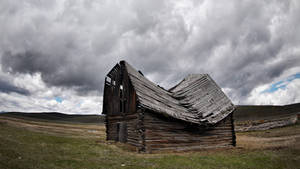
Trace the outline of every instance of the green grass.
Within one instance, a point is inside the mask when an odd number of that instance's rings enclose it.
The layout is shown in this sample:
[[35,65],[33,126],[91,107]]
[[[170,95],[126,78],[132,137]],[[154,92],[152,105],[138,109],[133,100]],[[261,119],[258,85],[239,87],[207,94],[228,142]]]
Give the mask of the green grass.
[[221,150],[214,150],[198,152],[182,153],[146,154],[139,154],[128,151],[124,145],[106,142],[103,137],[99,138],[95,137],[89,138],[83,137],[74,137],[71,135],[55,135],[55,133],[44,133],[33,131],[8,124],[0,121],[0,169],[37,168],[49,168],[53,169],[66,168],[140,168],[161,168],[165,169],[188,168],[203,168],[207,169],[216,168],[252,168],[271,168],[269,169],[289,168],[294,169],[299,168],[300,164],[299,149],[290,148],[278,149],[251,150],[242,148],[238,148]]

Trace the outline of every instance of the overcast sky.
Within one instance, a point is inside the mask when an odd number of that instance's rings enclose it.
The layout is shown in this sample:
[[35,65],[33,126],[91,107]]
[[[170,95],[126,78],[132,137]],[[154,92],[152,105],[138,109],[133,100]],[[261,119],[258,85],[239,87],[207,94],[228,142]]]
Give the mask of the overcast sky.
[[208,73],[220,86],[235,104],[288,104],[300,102],[300,0],[283,0],[229,0],[223,1],[205,0],[185,1],[163,0],[80,0],[47,0],[0,0],[0,111],[58,111],[66,113],[73,113],[98,114],[102,112],[102,104],[103,84],[106,73],[120,60],[126,60],[135,68],[142,71],[147,78],[166,88],[170,88],[190,73]]

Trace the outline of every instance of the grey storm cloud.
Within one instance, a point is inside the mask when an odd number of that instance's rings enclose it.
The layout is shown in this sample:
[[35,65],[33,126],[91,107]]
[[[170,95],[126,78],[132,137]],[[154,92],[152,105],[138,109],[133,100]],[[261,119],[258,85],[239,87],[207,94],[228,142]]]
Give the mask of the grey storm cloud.
[[7,93],[13,93],[11,92],[17,93],[23,95],[30,95],[30,91],[27,90],[16,86],[7,81],[4,80],[6,79],[0,79],[0,92]]
[[53,1],[46,2],[36,1],[0,1],[0,34],[0,46],[2,70],[13,74],[40,73],[43,81],[49,86],[64,87],[70,87],[83,93],[98,91],[102,94],[104,75],[120,60],[126,60],[157,83],[168,88],[190,73],[208,73],[224,88],[234,89],[234,96],[244,100],[252,90],[259,85],[269,83],[284,72],[300,65],[300,54],[299,50],[300,42],[300,11],[299,1],[278,1],[274,0],[262,1],[245,1],[235,0],[223,2],[217,1],[187,1],[188,3],[156,0],[158,1]]
[[100,87],[99,78],[96,77],[96,73],[92,72],[98,69],[90,70],[88,63],[84,61],[76,62],[65,56],[56,56],[45,54],[39,52],[33,51],[27,51],[24,53],[19,53],[14,55],[9,52],[4,53],[1,60],[2,64],[2,68],[5,72],[14,73],[28,73],[30,74],[41,73],[41,77],[43,81],[47,84],[51,86],[66,87],[72,87],[81,93],[85,93],[85,91],[94,90],[99,90]]

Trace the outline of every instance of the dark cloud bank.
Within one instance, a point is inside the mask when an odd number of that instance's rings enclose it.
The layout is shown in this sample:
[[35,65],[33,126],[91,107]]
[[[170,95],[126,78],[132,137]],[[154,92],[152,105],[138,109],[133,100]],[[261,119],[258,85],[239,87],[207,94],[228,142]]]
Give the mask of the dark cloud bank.
[[[102,1],[67,1],[63,3],[52,1],[47,4],[36,1],[27,1],[20,3],[12,1],[1,1],[0,6],[0,21],[1,25],[0,32],[0,46],[2,72],[16,74],[31,74],[40,73],[43,81],[49,86],[72,88],[82,94],[88,94],[95,91],[102,93],[104,76],[115,63],[122,59],[126,60],[154,81],[167,88],[173,85],[189,73],[209,73],[222,88],[233,89],[228,95],[243,102],[254,88],[260,85],[269,83],[278,77],[292,69],[299,68],[300,62],[300,21],[300,8],[299,1],[233,1],[224,2],[216,1],[189,1],[190,3],[176,3],[172,1],[122,1],[118,2]],[[0,83],[2,92],[14,91],[18,93],[27,95],[30,93],[24,89],[12,86],[1,79]],[[25,3],[28,8],[23,7]]]
[[30,95],[30,92],[27,90],[16,86],[12,84],[7,81],[4,80],[6,79],[0,79],[0,92],[7,93],[12,93],[12,92],[24,95]]
[[55,56],[34,51],[26,51],[23,53],[18,53],[14,55],[9,52],[4,53],[2,57],[3,71],[15,74],[22,73],[26,73],[30,74],[41,73],[41,77],[44,82],[50,86],[65,87],[73,88],[79,92],[79,94],[86,94],[86,92],[94,90],[98,90],[101,88],[101,84],[100,77],[97,77],[97,73],[99,75],[96,71],[100,69],[94,69],[89,68],[94,66],[90,65],[83,60],[77,63],[72,64],[72,60],[68,59],[72,59],[64,56]]

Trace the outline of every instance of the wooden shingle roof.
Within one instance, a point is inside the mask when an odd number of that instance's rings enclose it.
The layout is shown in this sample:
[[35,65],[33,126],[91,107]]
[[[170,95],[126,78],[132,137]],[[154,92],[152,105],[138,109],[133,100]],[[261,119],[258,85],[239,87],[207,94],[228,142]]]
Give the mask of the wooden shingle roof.
[[124,64],[129,76],[131,82],[137,94],[137,98],[141,106],[154,112],[189,122],[204,125],[214,125],[226,117],[234,111],[235,107],[221,89],[212,79],[208,74],[196,74],[190,75],[185,78],[178,84],[169,90],[168,91],[163,89],[152,82],[145,77],[126,62],[122,61]]

